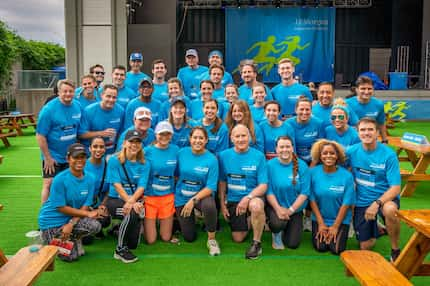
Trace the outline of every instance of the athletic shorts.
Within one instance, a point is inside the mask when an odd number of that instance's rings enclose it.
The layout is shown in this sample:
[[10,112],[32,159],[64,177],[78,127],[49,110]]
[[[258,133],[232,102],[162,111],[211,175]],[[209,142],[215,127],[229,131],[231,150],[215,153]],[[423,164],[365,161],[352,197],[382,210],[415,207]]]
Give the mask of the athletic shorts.
[[174,194],[170,194],[163,196],[145,196],[144,199],[145,214],[145,218],[154,219],[163,219],[167,218],[172,217],[175,212],[174,201]]
[[[365,221],[365,213],[368,206],[364,207],[359,207],[355,206],[354,211],[353,221],[354,227],[356,234],[357,240],[361,242],[369,240],[373,238],[379,238],[379,233],[377,223],[377,219],[373,220]],[[400,202],[398,198],[395,198],[393,201],[397,206],[400,210]],[[378,212],[378,214],[385,222],[385,219],[382,213],[381,208]]]
[[[236,209],[239,202],[227,202],[227,208],[229,212],[229,222],[231,229],[232,232],[238,232],[247,231],[249,230],[248,221],[248,216],[250,215],[249,210],[245,213],[240,215],[236,215]],[[257,197],[261,199],[264,204],[265,200],[263,197]]]
[[43,178],[52,178],[56,176],[57,174],[66,169],[70,166],[69,165],[68,163],[55,163],[54,166],[55,170],[53,174],[49,174],[45,172],[44,167],[44,159],[42,162],[42,174]]

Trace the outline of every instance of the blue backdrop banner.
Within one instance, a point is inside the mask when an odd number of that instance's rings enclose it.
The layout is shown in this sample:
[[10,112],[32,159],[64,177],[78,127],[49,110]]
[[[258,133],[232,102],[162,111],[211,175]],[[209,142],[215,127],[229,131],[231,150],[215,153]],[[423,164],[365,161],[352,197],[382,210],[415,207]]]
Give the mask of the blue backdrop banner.
[[334,77],[335,20],[335,8],[286,8],[282,9],[272,8],[227,8],[226,13],[226,62],[227,70],[236,72],[241,59],[253,59],[259,66],[259,73],[262,73],[264,82],[280,82],[277,72],[277,62],[283,58],[290,58],[296,65],[296,73],[303,81],[310,82],[333,81]]

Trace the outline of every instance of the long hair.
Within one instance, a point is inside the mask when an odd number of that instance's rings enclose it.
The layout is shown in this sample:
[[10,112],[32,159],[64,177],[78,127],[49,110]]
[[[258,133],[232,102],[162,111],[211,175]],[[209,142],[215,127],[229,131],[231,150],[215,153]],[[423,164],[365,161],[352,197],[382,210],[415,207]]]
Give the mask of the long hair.
[[[125,164],[125,163],[127,160],[127,151],[126,142],[128,141],[124,141],[122,148],[117,154],[118,160],[119,160],[121,164]],[[136,156],[136,160],[141,163],[144,164],[145,162],[145,158],[143,148],[141,148],[137,154]]]
[[[216,116],[214,124],[214,126],[210,131],[214,134],[216,134],[221,126],[223,122],[218,116]],[[203,108],[206,104],[214,102],[218,110],[219,109],[219,105],[217,101],[218,100],[213,99],[209,99],[209,100],[203,103]]]
[[248,104],[243,100],[238,100],[232,103],[226,118],[226,123],[229,129],[229,133],[231,136],[231,132],[233,128],[238,122],[235,122],[235,121],[232,116],[233,110],[235,106],[239,107],[239,108],[243,113],[244,115],[243,122],[239,122],[241,123],[246,126],[249,130],[253,144],[254,142],[255,144],[256,140],[254,122]]
[[[297,156],[293,151],[292,154],[293,172],[292,180],[292,184],[295,185],[296,185],[296,178],[299,171],[298,157]],[[279,136],[276,141],[276,146],[277,146],[279,141],[282,140],[288,140],[293,146],[293,142],[292,139],[288,136],[284,135],[286,136]]]

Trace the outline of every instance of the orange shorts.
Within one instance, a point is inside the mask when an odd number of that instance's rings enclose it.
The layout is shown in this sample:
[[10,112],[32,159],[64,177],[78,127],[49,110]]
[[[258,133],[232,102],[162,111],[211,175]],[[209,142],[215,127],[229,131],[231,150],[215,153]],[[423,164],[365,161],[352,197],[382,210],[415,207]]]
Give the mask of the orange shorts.
[[154,219],[163,219],[171,217],[175,213],[174,200],[174,194],[169,194],[164,196],[145,196],[144,199],[145,214],[145,218]]

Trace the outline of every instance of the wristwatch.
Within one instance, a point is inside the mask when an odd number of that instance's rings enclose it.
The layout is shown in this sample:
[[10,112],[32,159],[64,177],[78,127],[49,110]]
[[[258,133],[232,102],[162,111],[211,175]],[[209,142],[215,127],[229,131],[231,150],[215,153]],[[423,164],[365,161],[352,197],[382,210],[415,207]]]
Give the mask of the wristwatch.
[[374,202],[376,202],[379,208],[381,208],[383,206],[383,202],[379,199],[378,199]]
[[74,227],[77,223],[77,221],[74,221],[73,218],[69,220],[69,223]]

